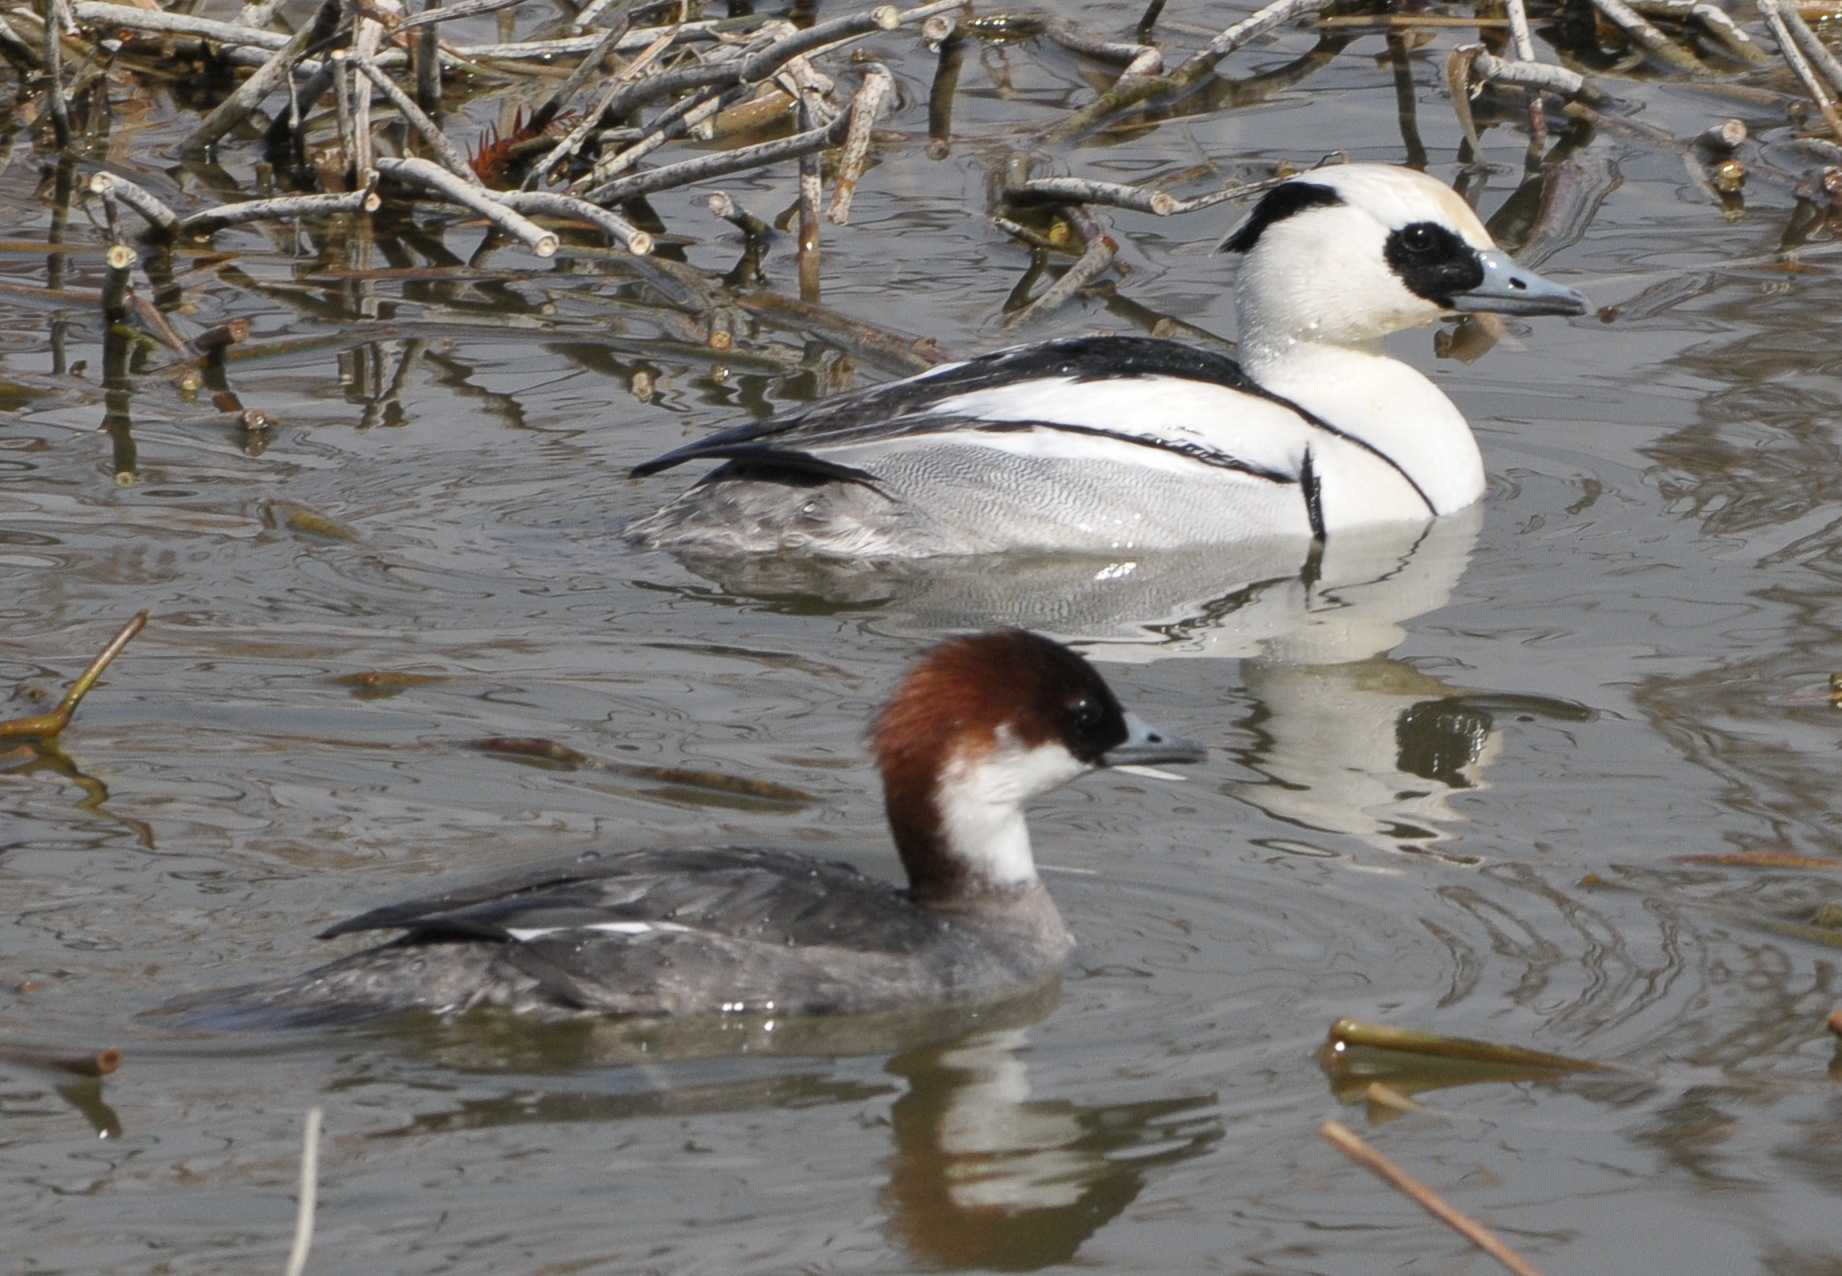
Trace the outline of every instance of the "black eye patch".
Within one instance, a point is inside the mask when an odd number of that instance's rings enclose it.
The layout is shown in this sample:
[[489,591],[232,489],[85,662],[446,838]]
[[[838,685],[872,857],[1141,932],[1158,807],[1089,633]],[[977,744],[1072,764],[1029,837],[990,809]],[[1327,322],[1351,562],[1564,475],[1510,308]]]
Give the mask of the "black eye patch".
[[1417,295],[1442,307],[1451,307],[1455,296],[1477,288],[1484,280],[1484,267],[1477,251],[1448,228],[1433,222],[1417,222],[1390,232],[1384,252],[1386,262],[1407,288]]

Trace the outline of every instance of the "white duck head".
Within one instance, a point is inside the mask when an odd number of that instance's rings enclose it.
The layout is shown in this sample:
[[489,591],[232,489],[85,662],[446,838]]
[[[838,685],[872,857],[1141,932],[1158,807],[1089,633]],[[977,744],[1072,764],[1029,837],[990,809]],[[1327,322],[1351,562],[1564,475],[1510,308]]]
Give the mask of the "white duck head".
[[1354,164],[1305,172],[1270,190],[1221,246],[1245,256],[1234,283],[1244,354],[1251,368],[1286,356],[1299,345],[1365,348],[1392,332],[1429,324],[1448,313],[1481,311],[1515,315],[1584,314],[1587,300],[1578,292],[1517,266],[1494,242],[1471,208],[1448,185],[1415,170],[1386,165]]

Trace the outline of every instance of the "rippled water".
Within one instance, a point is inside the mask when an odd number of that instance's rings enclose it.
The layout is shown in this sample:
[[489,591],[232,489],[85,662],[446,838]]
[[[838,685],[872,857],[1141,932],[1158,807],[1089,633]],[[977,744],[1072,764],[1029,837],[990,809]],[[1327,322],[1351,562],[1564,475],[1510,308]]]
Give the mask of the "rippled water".
[[[193,325],[247,317],[256,343],[322,334],[327,345],[229,365],[227,387],[284,423],[265,441],[238,435],[153,372],[136,381],[129,434],[101,432],[100,333],[86,309],[0,295],[0,684],[57,688],[138,608],[152,618],[52,754],[0,753],[0,1035],[56,1048],[122,1047],[126,1064],[102,1086],[0,1067],[0,1203],[15,1271],[279,1271],[291,1235],[302,1111],[326,1109],[313,1271],[882,1271],[936,1267],[1320,1273],[1481,1270],[1485,1261],[1315,1137],[1337,1115],[1551,1271],[1834,1271],[1839,1096],[1822,1018],[1835,1006],[1836,765],[1842,389],[1837,260],[1820,234],[1794,270],[1774,258],[1794,213],[1790,193],[1760,183],[1731,221],[1690,183],[1678,158],[1617,134],[1580,132],[1561,163],[1581,218],[1525,253],[1615,314],[1521,323],[1481,362],[1434,361],[1425,333],[1398,348],[1448,386],[1479,429],[1492,482],[1486,506],[1405,541],[1333,547],[1308,585],[1298,563],[1231,554],[1107,565],[1036,562],[901,577],[698,569],[622,547],[615,530],[684,482],[625,479],[627,466],[733,420],[891,373],[805,329],[759,322],[719,357],[619,263],[492,254],[489,279],[465,269],[479,231],[427,217],[419,234],[230,231],[178,266]],[[1085,639],[1126,701],[1215,747],[1181,785],[1101,776],[1041,804],[1036,843],[1081,947],[1054,1004],[852,1038],[738,1027],[686,1044],[470,1021],[264,1037],[185,1034],[137,1015],[174,995],[301,969],[328,956],[316,928],[398,894],[548,850],[659,839],[797,842],[891,873],[860,724],[921,640],[997,618]],[[968,353],[1007,341],[997,319],[1028,255],[981,218],[987,174],[1020,135],[1088,97],[1096,69],[1033,41],[976,46],[965,63],[950,155],[927,158],[928,56],[901,36],[877,42],[907,93],[848,229],[826,229],[825,303]],[[1384,162],[1408,156],[1382,38],[1367,34],[1308,77],[1046,156],[1069,171],[1136,182],[1216,163],[1185,190],[1336,148]],[[1451,1074],[1400,1078],[1431,1111],[1389,1120],[1320,1072],[1315,1050],[1339,1015],[1535,1047],[1615,1064],[1620,1072],[1439,1087]],[[1223,209],[1175,220],[1109,213],[1124,265],[1114,298],[1067,308],[1034,334],[1132,328],[1148,312],[1231,335]],[[728,799],[617,769],[544,769],[467,748],[481,736],[548,736],[595,758],[750,775],[810,792],[806,805]],[[14,242],[0,250],[0,281],[45,287],[49,205],[23,141],[0,187]],[[1442,177],[1459,172],[1442,55],[1466,33],[1445,30],[1410,58],[1419,140]],[[166,193],[224,183],[171,157],[171,121],[119,136],[107,162]],[[720,277],[740,247],[683,191],[655,200],[689,264]],[[1733,109],[1721,99],[1620,80],[1648,122],[1689,135]],[[1523,135],[1487,133],[1486,216],[1517,187]],[[1227,63],[1236,76],[1280,70],[1312,45],[1291,30]],[[726,186],[764,215],[791,199],[787,171]],[[78,217],[64,282],[93,287],[100,259]],[[1814,857],[1793,870],[1683,860],[1745,850]],[[1217,27],[1225,12],[1190,3],[1166,20]],[[768,287],[797,291],[785,251],[767,260]],[[360,279],[366,269],[435,265],[437,277]]]

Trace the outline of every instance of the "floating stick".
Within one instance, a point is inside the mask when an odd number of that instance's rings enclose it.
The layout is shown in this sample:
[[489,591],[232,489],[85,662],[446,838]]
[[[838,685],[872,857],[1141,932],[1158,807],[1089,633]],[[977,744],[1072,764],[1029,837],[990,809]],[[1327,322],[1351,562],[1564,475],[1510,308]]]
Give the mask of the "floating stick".
[[0,739],[27,738],[49,739],[58,735],[70,721],[78,705],[128,643],[144,628],[149,614],[143,610],[132,617],[72,685],[57,707],[49,713],[0,722]]
[[1374,1173],[1517,1276],[1540,1276],[1539,1272],[1501,1241],[1494,1233],[1448,1204],[1429,1188],[1415,1179],[1340,1122],[1328,1119],[1319,1126],[1320,1135],[1353,1161]]

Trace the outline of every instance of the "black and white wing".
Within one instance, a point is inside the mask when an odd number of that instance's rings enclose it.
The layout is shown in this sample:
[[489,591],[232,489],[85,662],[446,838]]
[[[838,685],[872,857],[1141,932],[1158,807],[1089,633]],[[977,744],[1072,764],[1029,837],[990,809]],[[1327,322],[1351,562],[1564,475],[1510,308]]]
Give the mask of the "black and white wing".
[[1288,402],[1260,389],[1232,359],[1167,341],[1116,336],[1072,338],[996,352],[822,402],[801,411],[729,429],[634,467],[631,475],[641,478],[697,459],[742,461],[830,478],[875,482],[875,470],[827,458],[835,453],[951,435],[996,437],[1024,432],[1057,437],[1075,456],[1103,442],[1120,442],[1211,466],[1279,481],[1298,482],[1311,418]]

